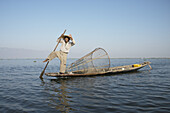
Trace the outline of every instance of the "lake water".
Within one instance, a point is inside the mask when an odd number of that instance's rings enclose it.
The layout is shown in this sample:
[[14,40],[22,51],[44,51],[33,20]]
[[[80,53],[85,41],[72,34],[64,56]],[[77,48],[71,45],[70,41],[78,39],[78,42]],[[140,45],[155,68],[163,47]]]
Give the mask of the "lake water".
[[[127,112],[131,113],[136,112],[152,113],[161,112],[163,113],[170,112],[170,59],[148,59],[146,60],[152,62],[151,67],[152,65],[153,70],[150,70],[148,66],[145,67],[136,72],[124,74],[119,74],[107,76],[84,77],[64,78],[53,78],[45,76],[43,80],[39,79],[39,76],[44,67],[46,63],[43,64],[41,59],[33,59],[25,60],[19,59],[17,60],[0,60],[0,113],[50,113],[59,112],[68,113],[66,112],[73,113],[122,113]],[[143,62],[143,59],[111,59],[112,66],[125,65]],[[45,72],[54,72],[59,71],[59,60],[55,60],[51,62]],[[68,59],[68,64],[76,60],[74,59]]]

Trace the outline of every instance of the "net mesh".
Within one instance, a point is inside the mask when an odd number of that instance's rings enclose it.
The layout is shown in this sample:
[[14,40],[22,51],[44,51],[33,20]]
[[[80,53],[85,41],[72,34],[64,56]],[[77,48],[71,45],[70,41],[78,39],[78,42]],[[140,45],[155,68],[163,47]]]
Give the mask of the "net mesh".
[[90,53],[86,55],[74,62],[72,64],[67,67],[66,72],[81,73],[81,74],[90,73],[98,73],[108,71],[110,67],[110,59],[107,53],[104,49],[100,48],[97,48],[91,52]]

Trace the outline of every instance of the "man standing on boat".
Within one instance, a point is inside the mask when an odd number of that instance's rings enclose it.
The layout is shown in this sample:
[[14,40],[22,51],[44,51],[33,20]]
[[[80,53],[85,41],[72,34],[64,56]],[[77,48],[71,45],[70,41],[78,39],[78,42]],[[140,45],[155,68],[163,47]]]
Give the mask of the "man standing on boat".
[[[57,57],[59,58],[60,62],[60,74],[64,74],[65,72],[66,66],[67,56],[71,47],[74,45],[75,45],[75,40],[73,39],[71,34],[69,35],[65,35],[57,39],[57,43],[58,42],[62,44],[60,48],[60,51],[54,51],[51,53],[50,54],[43,62],[51,61],[53,59]],[[70,41],[71,39],[71,43]]]

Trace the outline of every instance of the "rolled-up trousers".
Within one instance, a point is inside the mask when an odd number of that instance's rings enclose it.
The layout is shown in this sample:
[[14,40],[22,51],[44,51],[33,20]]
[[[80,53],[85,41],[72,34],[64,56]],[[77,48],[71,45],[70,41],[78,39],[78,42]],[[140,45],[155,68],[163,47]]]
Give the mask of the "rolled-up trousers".
[[49,60],[50,61],[55,58],[58,57],[60,61],[60,71],[61,73],[65,73],[66,66],[67,56],[69,54],[61,51],[52,51],[54,52],[50,53],[48,57],[47,57]]

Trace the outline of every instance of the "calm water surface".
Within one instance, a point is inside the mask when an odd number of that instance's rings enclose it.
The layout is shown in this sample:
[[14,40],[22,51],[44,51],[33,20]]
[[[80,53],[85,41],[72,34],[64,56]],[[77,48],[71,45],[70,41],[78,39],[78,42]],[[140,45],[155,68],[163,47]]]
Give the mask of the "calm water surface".
[[[39,79],[39,76],[45,65],[42,61],[37,59],[35,63],[33,58],[32,60],[0,60],[0,113],[45,113],[59,112],[82,113],[117,113],[130,112],[128,113],[137,112],[153,113],[160,112],[165,113],[170,111],[170,59],[147,59],[147,61],[151,61],[153,70],[150,71],[148,66],[136,72],[124,74],[120,74],[108,76],[88,77],[61,78],[53,78],[45,76],[43,80]],[[111,59],[112,66],[124,65],[143,62],[143,59]],[[59,61],[54,59],[49,65],[46,72],[54,72],[59,71]],[[74,59],[69,59],[68,64],[76,60]]]

